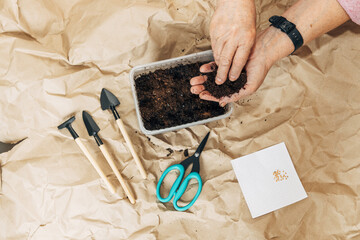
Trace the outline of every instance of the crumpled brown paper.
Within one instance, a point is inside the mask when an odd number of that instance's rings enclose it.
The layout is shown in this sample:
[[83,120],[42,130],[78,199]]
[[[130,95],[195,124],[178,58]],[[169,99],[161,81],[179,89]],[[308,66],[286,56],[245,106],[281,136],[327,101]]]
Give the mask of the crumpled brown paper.
[[[258,92],[236,104],[234,113],[228,119],[147,138],[139,130],[127,74],[132,66],[210,49],[208,27],[216,1],[187,0],[183,1],[106,1],[6,0],[0,2],[0,142],[15,142],[25,139],[9,152],[1,154],[0,239],[276,239],[360,239],[360,93],[360,49],[359,44],[360,28],[349,22],[301,48],[297,53],[278,62],[271,70]],[[305,200],[258,218],[252,219],[229,161],[283,141],[286,143],[296,169],[309,197]],[[211,129],[211,135],[201,158],[201,175],[204,183],[202,193],[194,205],[187,212],[176,212],[171,205],[158,202],[155,192],[157,181],[166,167],[185,158],[181,150],[189,149],[192,154],[200,140]],[[87,135],[80,114],[83,109],[91,112],[101,129],[100,135],[117,161],[117,165],[135,193],[137,204],[131,205],[93,140]],[[99,100],[100,91],[104,87],[115,93],[121,103],[118,109],[138,153],[149,175],[147,180],[142,179],[110,112],[101,111]],[[86,145],[117,188],[118,195],[111,195],[91,165],[81,152],[66,130],[60,131],[55,127],[74,113],[77,118],[74,127]],[[257,27],[262,30],[268,26],[267,19],[272,15],[281,13],[295,1],[257,1]],[[170,156],[167,147],[175,151]]]

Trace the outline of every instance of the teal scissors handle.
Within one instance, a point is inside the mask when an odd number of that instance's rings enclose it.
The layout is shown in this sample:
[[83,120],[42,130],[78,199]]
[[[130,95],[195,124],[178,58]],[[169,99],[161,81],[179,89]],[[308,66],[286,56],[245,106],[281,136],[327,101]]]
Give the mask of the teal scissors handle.
[[[161,202],[169,202],[173,197],[176,191],[179,186],[182,179],[184,175],[185,171],[184,167],[180,164],[176,164],[169,167],[164,171],[159,180],[156,191],[157,197]],[[164,198],[160,196],[160,188],[163,181],[167,174],[173,170],[179,170],[180,174],[175,181],[171,188],[168,196]]]
[[[181,182],[182,179],[184,175],[185,171],[184,167],[180,164],[175,164],[166,169],[160,178],[156,188],[157,198],[162,202],[168,202],[174,197],[173,203],[174,207],[177,211],[184,211],[191,207],[195,202],[198,198],[201,192],[202,188],[202,181],[200,175],[196,172],[192,172],[187,176],[186,177],[182,183]],[[191,202],[185,206],[181,207],[177,205],[178,200],[179,200],[186,190],[188,184],[191,179],[196,179],[198,182],[198,189],[196,194]],[[168,196],[164,198],[160,196],[160,188],[163,181],[167,174],[173,170],[179,170],[180,174],[175,181],[171,188]]]
[[[199,173],[195,172],[192,172],[188,175],[187,175],[183,182],[181,184],[177,192],[175,192],[175,194],[173,202],[174,208],[178,211],[184,211],[191,207],[195,202],[198,198],[201,192],[202,188],[202,181],[200,176]],[[191,202],[185,206],[181,207],[180,208],[177,204],[178,201],[184,193],[187,187],[189,182],[192,179],[196,179],[198,182],[198,189],[196,194]]]

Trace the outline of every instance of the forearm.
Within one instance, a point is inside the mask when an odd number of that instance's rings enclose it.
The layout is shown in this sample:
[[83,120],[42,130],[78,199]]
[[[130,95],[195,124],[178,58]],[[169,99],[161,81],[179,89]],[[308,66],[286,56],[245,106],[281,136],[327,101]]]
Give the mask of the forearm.
[[[349,17],[338,2],[335,0],[299,0],[282,15],[284,17],[295,24],[302,36],[305,44],[340,25],[350,19]],[[294,47],[290,39],[286,34],[281,32],[280,30],[270,26],[261,36],[263,43],[267,45],[267,47],[272,46],[272,51],[270,52],[272,61],[276,61],[292,53],[294,49]]]
[[282,15],[295,24],[302,35],[304,40],[304,44],[339,26],[345,22],[350,19],[346,13],[337,0],[300,0],[297,2]]

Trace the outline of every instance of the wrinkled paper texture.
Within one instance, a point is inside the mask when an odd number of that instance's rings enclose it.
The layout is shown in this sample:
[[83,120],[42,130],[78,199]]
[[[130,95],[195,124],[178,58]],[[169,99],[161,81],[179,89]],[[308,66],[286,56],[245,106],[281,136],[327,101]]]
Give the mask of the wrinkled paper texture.
[[[223,120],[168,133],[147,137],[140,132],[136,117],[128,76],[133,66],[210,49],[209,25],[216,1],[188,0],[143,1],[37,0],[1,0],[0,6],[0,141],[12,143],[22,141],[10,151],[0,155],[1,171],[0,214],[0,239],[273,239],[360,239],[360,80],[360,27],[349,22],[303,47],[294,54],[281,60],[274,65],[257,93],[237,103],[231,117]],[[252,219],[229,161],[283,141],[286,143],[297,172],[309,197],[304,200],[256,219]],[[200,161],[200,174],[204,183],[202,193],[194,205],[186,212],[175,212],[171,203],[163,204],[158,201],[155,194],[157,181],[167,167],[184,159],[183,150],[188,149],[191,155],[202,138],[210,129],[211,134]],[[81,119],[81,110],[89,110],[101,128],[100,135],[137,198],[135,206],[130,204],[115,177],[92,138],[88,136]],[[148,172],[148,180],[142,179],[110,112],[101,110],[99,102],[100,91],[104,87],[112,91],[122,102],[118,109],[139,156]],[[72,125],[117,189],[118,195],[111,195],[102,181],[66,130],[58,131],[56,127],[74,113],[78,119]],[[267,28],[269,16],[280,14],[295,1],[272,1],[256,1],[258,30]],[[175,151],[169,156],[168,147]]]

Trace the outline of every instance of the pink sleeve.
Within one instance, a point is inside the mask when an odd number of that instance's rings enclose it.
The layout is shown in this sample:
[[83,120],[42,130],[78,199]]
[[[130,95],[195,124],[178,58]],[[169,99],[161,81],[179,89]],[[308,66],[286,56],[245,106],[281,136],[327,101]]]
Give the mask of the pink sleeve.
[[360,24],[360,0],[338,0],[339,3],[344,9],[347,13],[351,19],[353,21],[358,24]]

